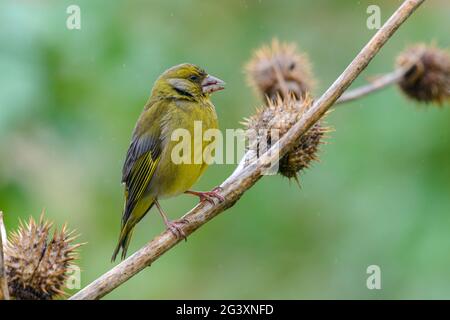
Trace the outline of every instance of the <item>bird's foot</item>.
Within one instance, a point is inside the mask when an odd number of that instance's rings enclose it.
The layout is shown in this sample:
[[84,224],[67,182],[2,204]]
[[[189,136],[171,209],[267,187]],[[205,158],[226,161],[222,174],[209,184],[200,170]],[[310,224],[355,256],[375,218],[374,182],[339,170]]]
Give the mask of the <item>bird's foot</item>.
[[224,190],[220,187],[215,187],[212,191],[204,192],[193,191],[189,190],[185,192],[185,193],[194,195],[199,197],[201,203],[206,201],[212,204],[213,205],[215,204],[214,199],[218,199],[219,203],[225,201],[225,198],[221,195],[218,193]]
[[185,219],[180,219],[178,220],[172,220],[174,221],[169,220],[165,221],[165,224],[168,230],[172,232],[173,235],[179,239],[183,239],[186,241],[187,241],[187,237],[185,233],[182,228],[185,223],[189,222]]

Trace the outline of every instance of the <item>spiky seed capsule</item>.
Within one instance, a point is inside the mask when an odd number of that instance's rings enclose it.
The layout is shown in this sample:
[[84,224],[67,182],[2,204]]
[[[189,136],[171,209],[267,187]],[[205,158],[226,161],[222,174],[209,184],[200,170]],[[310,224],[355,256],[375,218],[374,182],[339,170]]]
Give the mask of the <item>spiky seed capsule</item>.
[[[299,120],[303,113],[309,109],[312,103],[312,99],[308,97],[298,100],[293,95],[283,99],[278,95],[275,100],[268,99],[267,105],[257,110],[256,114],[245,121],[247,136],[249,143],[248,148],[254,151],[255,155],[258,156],[276,142]],[[320,145],[325,133],[330,131],[330,128],[322,126],[319,121],[304,134],[300,138],[296,146],[281,159],[279,163],[279,173],[288,178],[293,178],[297,180],[297,174],[302,170],[309,167],[311,162],[318,159],[317,154]]]
[[247,75],[248,82],[255,88],[257,92],[274,100],[276,99],[277,94],[281,94],[284,99],[287,95],[294,94],[298,100],[312,90],[315,83],[312,75],[311,66],[307,55],[298,51],[296,45],[292,43],[281,43],[275,38],[269,47],[266,45],[255,51],[254,55],[245,68]]
[[43,214],[37,224],[32,217],[27,224],[21,221],[17,231],[12,234],[5,248],[5,264],[10,293],[13,298],[20,300],[48,300],[57,298],[65,294],[64,289],[67,278],[67,273],[72,261],[77,258],[75,249],[81,245],[73,245],[73,232],[68,232],[65,225],[59,232],[56,229],[50,237],[51,223],[43,220]]
[[317,154],[319,150],[319,146],[322,142],[321,141],[325,133],[329,131],[329,128],[324,127],[319,123],[317,123],[312,127],[301,137],[297,146],[283,157],[279,164],[279,172],[284,176],[288,178],[293,178],[297,179],[297,173],[309,167],[310,163],[318,160]]
[[418,44],[408,48],[398,56],[396,63],[397,67],[401,67],[408,66],[412,64],[414,65],[411,70],[407,73],[399,84],[400,88],[407,96],[420,102],[441,104],[450,99],[450,55],[448,50],[443,50],[436,47],[423,44]]

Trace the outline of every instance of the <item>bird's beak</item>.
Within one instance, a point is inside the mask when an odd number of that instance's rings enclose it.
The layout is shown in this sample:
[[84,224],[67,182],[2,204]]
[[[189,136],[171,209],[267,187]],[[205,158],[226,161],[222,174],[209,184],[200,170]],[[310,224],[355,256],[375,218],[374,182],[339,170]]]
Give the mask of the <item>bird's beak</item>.
[[223,90],[225,85],[225,82],[213,76],[209,75],[202,81],[202,89],[203,93],[208,93],[208,94],[216,91]]

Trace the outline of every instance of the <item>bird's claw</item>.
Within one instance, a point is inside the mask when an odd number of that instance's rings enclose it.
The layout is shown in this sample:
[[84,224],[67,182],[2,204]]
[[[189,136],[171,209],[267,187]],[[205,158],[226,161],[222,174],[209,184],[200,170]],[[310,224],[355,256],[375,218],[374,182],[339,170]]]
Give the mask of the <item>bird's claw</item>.
[[168,221],[167,220],[166,226],[169,231],[177,238],[179,239],[183,239],[186,241],[187,241],[187,237],[185,233],[182,229],[182,226],[188,222],[186,219],[178,219],[180,220]]
[[208,202],[213,205],[215,204],[214,199],[218,199],[219,203],[225,201],[225,198],[221,195],[218,193],[224,190],[219,186],[220,187],[215,187],[212,191],[204,192],[192,191],[190,190],[185,192],[199,197],[201,203],[202,202]]
[[223,190],[222,189],[221,187],[217,187],[212,190],[213,191],[205,192],[201,192],[199,195],[200,201],[202,202],[206,201],[212,204],[213,205],[215,204],[214,199],[218,199],[219,203],[225,201],[225,198],[221,195],[218,193]]

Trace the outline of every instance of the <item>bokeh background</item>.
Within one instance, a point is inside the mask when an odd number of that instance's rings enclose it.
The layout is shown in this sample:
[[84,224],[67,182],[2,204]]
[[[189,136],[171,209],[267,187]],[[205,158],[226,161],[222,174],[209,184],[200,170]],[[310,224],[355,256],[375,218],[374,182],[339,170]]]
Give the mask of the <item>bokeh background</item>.
[[[402,1],[105,1],[12,1],[0,2],[0,209],[4,211],[8,230],[16,228],[19,218],[38,217],[43,207],[58,226],[66,222],[81,233],[80,241],[89,243],[81,250],[82,286],[87,284],[112,267],[110,257],[117,240],[122,204],[121,168],[134,124],[148,96],[155,78],[168,67],[183,62],[198,64],[227,82],[227,89],[213,96],[218,112],[221,129],[238,128],[243,117],[250,115],[261,102],[246,85],[243,67],[254,49],[276,37],[284,41],[295,41],[311,58],[319,84],[314,94],[319,95],[341,72],[375,31],[366,29],[367,6],[376,2],[381,8],[383,22]],[[394,87],[361,100],[340,107],[327,118],[335,129],[321,153],[321,161],[301,176],[301,188],[278,176],[265,177],[232,208],[194,234],[155,263],[106,297],[112,299],[188,299],[273,298],[277,299],[344,298],[450,298],[450,108],[422,107],[407,99]],[[396,54],[410,43],[434,41],[442,47],[449,46],[450,2],[444,0],[426,2],[386,45],[354,85],[363,84],[367,76],[391,71]],[[152,211],[138,226],[130,248],[132,253],[164,229],[160,217]],[[218,184],[232,172],[234,165],[214,165],[195,187],[205,191]],[[178,217],[196,204],[197,199],[186,195],[162,203],[172,218]],[[366,268],[373,264],[381,266],[382,290],[368,290]],[[66,9],[72,3],[81,7],[81,30],[68,30]]]

